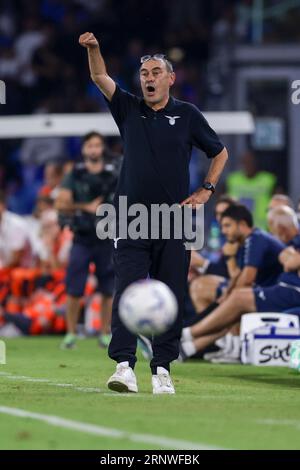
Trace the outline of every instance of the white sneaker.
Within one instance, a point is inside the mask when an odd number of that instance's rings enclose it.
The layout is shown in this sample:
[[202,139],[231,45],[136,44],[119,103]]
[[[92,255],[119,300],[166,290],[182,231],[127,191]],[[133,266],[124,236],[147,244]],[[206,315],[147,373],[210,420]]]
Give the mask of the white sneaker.
[[152,380],[153,394],[175,394],[175,389],[171,378],[169,373],[165,368],[161,367],[157,367],[157,373],[156,375],[152,375]]
[[211,361],[220,357],[224,355],[225,354],[225,350],[223,349],[219,349],[218,351],[210,352],[211,353],[206,353],[203,355],[203,359],[207,361]]
[[221,356],[211,359],[211,361],[209,362],[216,364],[238,364],[242,361],[240,361],[240,357],[235,355],[235,354],[230,353],[226,353]]
[[224,336],[223,337],[218,339],[215,343],[220,349],[217,351],[212,352],[204,354],[203,358],[204,360],[213,362],[213,360],[220,358],[226,355],[232,351],[233,347],[233,336],[230,332]]
[[231,364],[240,363],[240,354],[241,350],[240,345],[240,340],[239,336],[232,336],[231,341],[231,348],[224,351],[224,354],[218,357],[211,360],[212,363]]
[[113,391],[121,393],[129,393],[127,392],[137,393],[138,389],[136,377],[132,368],[130,367],[128,361],[117,364],[116,371],[110,378],[107,383],[108,388]]
[[223,354],[222,354],[217,357],[211,359],[211,362],[217,364],[215,363],[226,364],[233,364],[240,363],[240,337],[231,335],[231,338],[228,344],[232,343],[230,347],[223,350]]

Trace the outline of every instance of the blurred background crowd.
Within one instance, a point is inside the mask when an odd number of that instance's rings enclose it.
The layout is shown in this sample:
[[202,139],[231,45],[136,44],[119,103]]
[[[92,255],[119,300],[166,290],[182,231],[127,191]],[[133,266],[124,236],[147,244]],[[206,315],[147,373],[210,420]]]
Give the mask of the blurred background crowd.
[[[0,76],[8,85],[8,97],[5,114],[24,114],[43,111],[56,112],[84,112],[105,110],[104,101],[90,81],[84,53],[78,48],[77,39],[81,31],[94,31],[100,40],[111,75],[123,86],[137,93],[139,88],[138,75],[139,58],[145,53],[165,51],[176,65],[177,81],[173,91],[179,98],[189,100],[204,107],[210,95],[222,92],[211,79],[212,72],[210,60],[218,43],[223,42],[252,43],[253,39],[251,0],[213,0],[209,2],[194,0],[150,0],[143,2],[135,0],[33,0],[29,2],[24,0],[2,0],[0,10]],[[268,43],[298,42],[300,38],[298,25],[300,17],[299,8],[284,10],[281,15],[265,21],[263,42]],[[278,0],[270,0],[264,3],[270,8],[279,4]],[[126,17],[126,28],[123,24]]]

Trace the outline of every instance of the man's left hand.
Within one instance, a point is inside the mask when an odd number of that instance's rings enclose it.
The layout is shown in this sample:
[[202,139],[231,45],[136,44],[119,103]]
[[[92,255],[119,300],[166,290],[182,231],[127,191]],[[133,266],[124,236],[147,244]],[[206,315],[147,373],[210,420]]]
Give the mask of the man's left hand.
[[195,192],[181,203],[181,206],[190,204],[194,208],[196,208],[196,205],[199,205],[207,203],[212,194],[213,193],[209,190],[202,188]]
[[238,242],[231,243],[227,242],[223,245],[222,250],[222,252],[224,256],[230,257],[234,257],[237,253],[240,245],[239,244]]

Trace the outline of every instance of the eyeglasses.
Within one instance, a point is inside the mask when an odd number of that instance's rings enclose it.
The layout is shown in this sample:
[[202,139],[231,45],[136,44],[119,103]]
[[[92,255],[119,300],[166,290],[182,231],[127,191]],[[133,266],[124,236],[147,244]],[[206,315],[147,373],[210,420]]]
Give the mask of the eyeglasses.
[[153,59],[158,60],[162,60],[166,59],[166,55],[164,54],[157,53],[153,55],[146,55],[142,56],[140,60],[141,64],[142,64],[149,60]]

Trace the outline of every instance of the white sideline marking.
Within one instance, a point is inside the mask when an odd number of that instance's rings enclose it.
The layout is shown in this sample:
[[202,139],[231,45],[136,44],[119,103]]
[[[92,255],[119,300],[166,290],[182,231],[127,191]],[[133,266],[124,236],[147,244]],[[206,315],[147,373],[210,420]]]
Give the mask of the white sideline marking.
[[[161,397],[145,393],[119,393],[110,391],[106,392],[99,388],[77,386],[71,383],[60,383],[47,379],[28,377],[30,376],[17,375],[6,372],[0,372],[0,378],[4,377],[10,380],[29,382],[36,383],[43,383],[51,386],[65,388],[69,388],[79,392],[88,393],[101,393],[103,396],[112,397],[135,399],[147,397],[149,399],[158,399]],[[207,399],[210,400],[216,399],[220,399],[222,397],[219,395],[202,395],[200,394],[197,396],[203,400]],[[247,399],[254,400],[253,396],[244,396],[242,397],[228,397],[228,399],[238,401]],[[195,394],[186,394],[185,392],[184,397],[186,398],[190,397],[195,399]],[[170,399],[175,399],[176,397],[175,395]],[[224,400],[224,396],[222,399]]]
[[[22,381],[32,383],[44,383],[44,384],[56,387],[69,388],[79,392],[88,393],[100,393],[104,396],[110,397],[127,398],[131,398],[136,399],[146,397],[149,399],[159,399],[159,396],[155,396],[145,393],[119,393],[110,391],[106,392],[99,388],[76,386],[70,383],[59,383],[47,379],[28,377],[30,376],[17,375],[6,372],[0,372],[0,380],[2,376],[3,377],[10,380],[18,381]],[[190,395],[185,394],[185,398]]]
[[126,439],[130,441],[151,444],[168,449],[191,450],[221,450],[221,448],[204,444],[169,438],[162,436],[158,436],[147,434],[137,434],[106,427],[75,421],[52,415],[41,414],[20,409],[3,406],[0,406],[0,413],[21,418],[28,418],[62,428],[68,429],[94,435],[108,437],[118,439]]
[[31,377],[19,375],[15,375],[8,373],[4,372],[0,372],[0,377],[4,377],[10,380],[18,380],[27,382],[40,383],[44,383],[51,386],[66,388],[72,388],[72,389],[80,392],[89,393],[97,393],[102,392],[100,388],[87,387],[75,386],[74,384],[66,383],[62,383],[52,382],[51,380]]

